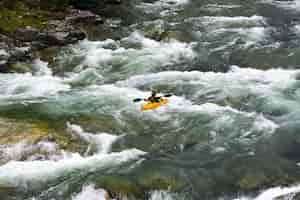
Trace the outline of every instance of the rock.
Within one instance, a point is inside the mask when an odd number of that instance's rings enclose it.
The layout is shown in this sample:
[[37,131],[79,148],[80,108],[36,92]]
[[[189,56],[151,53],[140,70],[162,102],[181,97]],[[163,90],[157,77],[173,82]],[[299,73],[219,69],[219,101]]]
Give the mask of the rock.
[[2,199],[9,199],[9,197],[10,197],[18,192],[17,189],[18,188],[6,186],[4,185],[0,185],[0,195]]
[[9,68],[9,66],[7,62],[8,61],[0,61],[0,73],[4,73],[8,72]]
[[[23,42],[36,42],[35,45],[40,47],[37,49],[47,46],[59,46],[73,43],[83,39],[86,37],[84,32],[77,30],[74,28],[67,26],[65,22],[54,21],[50,21],[52,22],[48,25],[51,26],[51,30],[46,30],[40,31],[36,29],[32,28],[20,28],[18,29],[13,33],[14,39]],[[37,45],[37,42],[39,42],[42,44]]]
[[80,31],[72,31],[71,33],[70,31],[66,37],[66,42],[70,43],[74,43],[80,40],[82,40],[86,38],[86,34],[84,32]]
[[263,173],[257,173],[255,174],[247,174],[244,176],[242,178],[238,183],[238,185],[241,189],[246,190],[253,190],[258,189],[263,186],[264,182],[268,179],[267,178]]
[[[144,188],[136,183],[124,177],[118,176],[104,176],[106,177],[102,177],[95,181],[96,185],[96,187],[100,188],[104,188],[109,192],[109,196],[112,197],[125,197],[123,196],[130,197],[139,197],[140,199],[144,199],[145,197],[145,193]],[[134,198],[133,198],[131,199],[136,199]]]
[[8,61],[11,56],[10,52],[9,51],[9,44],[12,43],[12,40],[8,37],[2,34],[0,34],[0,72],[7,72],[8,68]]
[[37,40],[43,44],[48,47],[51,46],[60,46],[74,43],[85,38],[86,36],[84,32],[80,31],[72,31],[68,32],[48,32],[40,33],[37,38]]
[[66,44],[65,41],[66,36],[67,38],[67,33],[63,32],[55,32],[51,33],[42,33],[38,35],[38,40],[47,46],[58,46]]
[[21,62],[19,61],[24,62],[28,60],[33,59],[33,55],[31,53],[30,55],[29,47],[28,49],[24,49],[16,47],[17,48],[12,49],[10,59],[9,57],[9,62],[12,63]]
[[66,19],[66,21],[73,24],[80,23],[85,23],[97,25],[99,24],[103,24],[104,22],[104,20],[98,15],[91,13],[93,12],[88,11],[74,10],[71,16],[67,16]]
[[55,57],[59,54],[60,50],[60,48],[58,47],[51,47],[47,48],[43,48],[40,52],[39,50],[39,55],[40,59],[49,63],[49,65],[52,65],[53,62],[55,62]]
[[23,42],[31,42],[35,40],[37,39],[35,38],[37,38],[39,34],[39,30],[38,30],[34,28],[18,28],[14,33],[14,35],[13,33],[15,39],[18,40],[22,41]]
[[32,65],[31,63],[23,62],[18,62],[14,63],[10,63],[9,66],[8,72],[11,73],[29,73],[33,71]]
[[7,64],[8,60],[11,55],[4,49],[0,49],[0,71],[1,69],[2,64],[3,66]]
[[122,1],[120,0],[104,0],[105,3],[110,4],[117,4],[118,5],[122,3]]

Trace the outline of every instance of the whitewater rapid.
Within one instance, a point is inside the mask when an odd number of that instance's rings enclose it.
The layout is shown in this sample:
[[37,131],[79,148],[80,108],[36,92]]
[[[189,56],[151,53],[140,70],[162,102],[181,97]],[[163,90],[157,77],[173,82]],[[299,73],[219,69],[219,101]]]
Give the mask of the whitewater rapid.
[[[274,28],[267,17],[254,13],[243,15],[227,16],[226,11],[236,9],[243,9],[241,4],[207,4],[202,6],[200,10],[220,14],[213,16],[206,14],[199,16],[185,13],[184,19],[171,18],[183,10],[192,1],[180,0],[160,0],[152,3],[140,3],[135,6],[148,15],[158,13],[163,20],[157,19],[153,21],[153,25],[170,28],[173,32],[179,26],[188,26],[192,38],[182,42],[179,37],[157,41],[144,35],[143,30],[135,30],[120,40],[107,39],[102,41],[93,41],[85,40],[62,49],[56,60],[56,65],[52,70],[50,64],[37,58],[31,65],[33,72],[24,74],[12,73],[0,75],[0,111],[10,116],[20,113],[27,118],[38,116],[60,126],[59,134],[67,134],[68,139],[78,141],[85,148],[83,152],[72,152],[64,149],[55,141],[41,140],[33,144],[25,139],[13,144],[0,144],[0,186],[49,193],[60,186],[61,180],[68,186],[68,181],[75,177],[81,185],[67,197],[72,200],[95,199],[106,199],[109,190],[101,189],[92,181],[85,181],[80,176],[124,173],[134,172],[135,178],[142,174],[147,177],[160,179],[159,173],[145,175],[139,166],[153,168],[158,167],[162,172],[178,173],[195,193],[197,175],[201,173],[210,175],[210,166],[202,169],[202,158],[206,157],[219,158],[223,156],[234,157],[238,155],[253,157],[260,156],[257,145],[278,136],[282,127],[299,115],[300,105],[299,75],[300,70],[283,68],[257,69],[235,65],[229,65],[228,70],[202,71],[202,61],[206,59],[226,58],[231,50],[253,52],[260,48],[273,49],[280,48],[280,43],[271,39]],[[231,199],[255,200],[270,199],[299,192],[299,185],[288,187],[276,187],[259,191],[251,197],[247,195]],[[158,96],[170,93],[169,104],[152,111],[141,112],[141,107],[145,102],[132,102],[136,98],[147,98],[153,89],[158,90]],[[185,194],[176,193],[170,189],[150,189],[147,193],[148,200],[167,200],[184,199]],[[296,9],[299,1],[280,3],[274,0],[265,3],[288,9]],[[208,182],[223,172],[214,171],[212,177],[207,178]],[[55,67],[63,68],[67,66],[63,74],[57,73]],[[295,24],[292,31],[299,34],[299,25]],[[221,165],[213,163],[211,168]],[[140,179],[138,184],[145,184]],[[201,57],[203,52],[207,57]]]

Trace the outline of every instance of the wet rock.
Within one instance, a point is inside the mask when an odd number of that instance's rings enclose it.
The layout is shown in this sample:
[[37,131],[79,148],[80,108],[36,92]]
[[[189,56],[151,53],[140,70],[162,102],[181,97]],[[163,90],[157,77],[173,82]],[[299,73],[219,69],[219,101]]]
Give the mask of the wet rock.
[[86,36],[84,32],[80,31],[72,31],[68,33],[66,37],[66,42],[70,43],[74,43],[80,40],[86,39],[85,38]]
[[[133,174],[129,174],[125,175],[125,174],[120,175],[116,174],[107,176],[95,177],[96,180],[92,180],[96,183],[97,187],[104,188],[111,193],[111,197],[118,198],[126,197],[129,199],[148,199],[149,191],[161,190],[176,191],[180,191],[187,183],[184,181],[179,179],[173,172],[168,174],[163,170],[159,167],[155,166],[155,167],[150,163],[146,161],[148,163],[144,163],[140,164],[145,167],[137,169]],[[140,170],[140,172],[136,172]]]
[[56,57],[59,53],[60,52],[60,48],[58,47],[47,47],[49,48],[44,48],[40,51],[39,52],[39,56],[41,60],[48,62],[51,67],[54,61]]
[[12,39],[2,34],[0,34],[0,72],[6,72],[8,69],[8,61],[11,56],[10,52],[9,51],[9,44],[12,43]]
[[104,177],[100,177],[102,178],[96,181],[96,186],[100,188],[105,188],[109,193],[111,197],[119,197],[121,198],[125,196],[128,197],[145,197],[145,192],[141,186],[133,182],[132,181],[120,176],[109,176]]
[[85,23],[97,25],[99,24],[103,24],[104,22],[104,21],[100,16],[93,13],[89,11],[74,10],[72,14],[72,15],[66,17],[66,21],[69,23],[75,24],[80,23]]
[[13,63],[9,65],[9,72],[14,73],[24,73],[31,72],[32,70],[32,65],[30,63],[22,62],[15,62],[17,63]]
[[29,48],[21,48],[15,47],[17,48],[12,49],[10,59],[9,57],[9,61],[10,63],[23,62],[34,58],[34,55],[32,54],[30,54]]
[[108,4],[117,4],[117,5],[122,3],[122,0],[105,0],[104,2]]
[[8,60],[10,56],[10,54],[4,49],[0,49],[0,72],[3,70],[4,71],[8,62]]
[[27,28],[18,28],[14,33],[14,35],[13,33],[15,39],[23,42],[31,42],[35,40],[38,36],[40,32],[38,32],[40,31],[34,28],[29,27]]
[[38,37],[38,41],[39,41],[48,46],[60,46],[74,43],[85,38],[85,33],[84,33],[80,31],[72,31],[70,32],[56,32],[50,33],[48,32],[39,34]]
[[14,195],[18,192],[17,189],[18,188],[11,187],[0,185],[0,195],[2,199],[9,199],[10,196]]
[[82,144],[82,142],[74,139],[70,137],[69,133],[65,132],[65,128],[61,130],[54,129],[49,127],[48,123],[39,121],[34,121],[30,122],[19,120],[8,119],[0,117],[0,145],[10,145],[19,143],[26,139],[28,144],[36,144],[41,141],[55,141],[58,145],[60,147],[66,150],[73,152],[83,152],[86,150],[86,146]]
[[[15,144],[25,139],[29,142],[33,144],[48,136],[48,131],[43,128],[42,129],[43,124],[39,125],[42,127],[38,127],[32,124],[23,122],[20,122],[13,120],[8,119],[0,118],[0,126],[1,124],[0,133],[0,144]],[[15,133],[13,134],[10,133]]]
[[67,31],[51,31],[53,32],[47,31],[40,31],[36,29],[31,28],[27,28],[25,29],[17,29],[14,33],[14,38],[17,40],[24,42],[31,42],[36,41],[48,46],[59,46],[69,44],[76,42],[85,38],[85,34],[81,31],[77,30]]
[[256,174],[246,174],[238,183],[239,187],[244,190],[250,190],[259,189],[260,186],[264,183],[267,178],[263,173],[258,173]]
[[3,60],[5,61],[1,60],[3,61],[0,61],[0,73],[4,73],[8,71],[9,69],[9,64],[8,66],[7,61]]

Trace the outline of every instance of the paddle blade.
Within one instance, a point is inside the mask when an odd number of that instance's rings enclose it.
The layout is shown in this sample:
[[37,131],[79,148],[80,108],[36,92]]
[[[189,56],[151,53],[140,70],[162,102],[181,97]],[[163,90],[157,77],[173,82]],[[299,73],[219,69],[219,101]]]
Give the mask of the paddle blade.
[[171,94],[168,94],[164,95],[164,97],[171,97],[173,95]]
[[132,101],[134,102],[138,102],[144,100],[140,98],[137,98]]

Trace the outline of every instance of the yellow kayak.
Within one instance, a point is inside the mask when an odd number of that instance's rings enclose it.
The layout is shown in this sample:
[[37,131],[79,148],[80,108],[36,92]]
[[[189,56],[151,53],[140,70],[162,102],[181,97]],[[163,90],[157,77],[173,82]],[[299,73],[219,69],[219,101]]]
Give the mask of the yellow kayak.
[[158,102],[150,103],[152,102],[142,105],[141,109],[142,111],[155,109],[159,107],[167,104],[168,103],[168,99],[162,99],[160,100],[162,101]]

